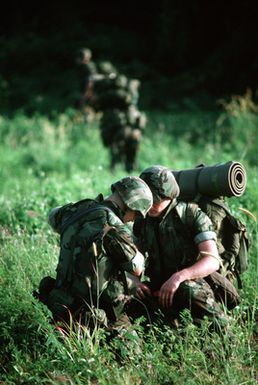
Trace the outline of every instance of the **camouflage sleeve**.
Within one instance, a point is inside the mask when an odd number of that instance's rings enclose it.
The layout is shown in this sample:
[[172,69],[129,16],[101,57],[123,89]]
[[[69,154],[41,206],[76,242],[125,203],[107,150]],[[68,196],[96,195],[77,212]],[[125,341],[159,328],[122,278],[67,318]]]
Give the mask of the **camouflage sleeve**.
[[109,227],[103,238],[103,244],[105,251],[107,254],[117,266],[129,272],[135,272],[139,268],[143,268],[143,258],[140,257],[141,255],[134,244],[133,244],[132,240],[125,231],[123,227]]
[[109,225],[112,226],[117,227],[121,229],[123,229],[124,232],[127,233],[128,237],[133,241],[133,235],[131,229],[122,222],[115,214],[110,211],[107,214],[107,220]]
[[193,204],[189,204],[187,208],[187,218],[193,217],[193,223],[192,223],[194,234],[194,240],[196,244],[198,244],[204,241],[211,240],[212,240],[216,241],[217,239],[216,234],[214,230],[213,225],[210,219],[197,205]]

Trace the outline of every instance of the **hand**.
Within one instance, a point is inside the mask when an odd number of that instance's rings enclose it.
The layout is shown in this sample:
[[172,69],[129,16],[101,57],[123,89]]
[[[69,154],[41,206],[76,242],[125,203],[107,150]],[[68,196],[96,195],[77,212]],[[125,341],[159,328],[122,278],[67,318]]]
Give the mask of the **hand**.
[[138,277],[130,273],[127,273],[127,282],[129,289],[135,296],[135,297],[143,300],[146,296],[151,295],[151,292],[148,286],[142,282],[140,280]]
[[143,299],[147,297],[145,296],[149,296],[151,295],[151,291],[149,287],[143,283],[139,281],[138,285],[137,283],[136,293],[136,297],[143,300]]
[[162,285],[159,291],[159,303],[165,308],[169,308],[172,304],[174,295],[179,286],[182,281],[180,277],[180,273],[176,272]]

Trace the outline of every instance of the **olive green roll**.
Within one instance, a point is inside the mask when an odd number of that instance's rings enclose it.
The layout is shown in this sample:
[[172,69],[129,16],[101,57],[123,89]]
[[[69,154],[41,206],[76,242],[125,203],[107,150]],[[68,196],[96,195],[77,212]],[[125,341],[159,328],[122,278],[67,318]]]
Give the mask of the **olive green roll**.
[[241,163],[234,161],[228,161],[230,162],[216,164],[212,166],[199,165],[195,168],[177,171],[175,170],[171,170],[180,188],[180,192],[179,199],[192,200],[199,194],[205,195],[214,198],[221,196],[231,197],[234,196],[239,197],[245,192],[247,181],[247,177],[245,168]]

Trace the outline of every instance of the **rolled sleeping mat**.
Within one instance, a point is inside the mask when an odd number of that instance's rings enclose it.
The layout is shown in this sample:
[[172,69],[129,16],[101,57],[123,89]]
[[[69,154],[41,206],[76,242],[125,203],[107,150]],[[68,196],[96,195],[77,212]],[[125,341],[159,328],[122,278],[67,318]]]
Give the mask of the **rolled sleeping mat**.
[[238,197],[243,195],[246,187],[247,179],[246,171],[244,167],[241,163],[234,161],[228,161],[230,162],[216,164],[213,166],[208,166],[200,165],[195,168],[177,171],[175,170],[171,170],[180,188],[180,193],[179,198],[186,200],[192,200],[199,194],[205,195],[214,198],[221,196],[231,197],[234,196]]

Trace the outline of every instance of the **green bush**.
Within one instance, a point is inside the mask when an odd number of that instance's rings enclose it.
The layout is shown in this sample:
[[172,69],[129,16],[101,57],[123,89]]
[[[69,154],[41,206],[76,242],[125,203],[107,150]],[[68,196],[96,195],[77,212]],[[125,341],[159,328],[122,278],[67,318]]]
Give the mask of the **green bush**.
[[229,152],[235,152],[240,161],[248,161],[251,165],[256,165],[258,160],[257,150],[258,146],[257,128],[258,126],[258,106],[253,99],[252,91],[249,88],[244,95],[234,95],[228,100],[220,100],[219,102],[224,110],[220,115],[216,123],[218,128],[219,139],[224,145],[225,149]]

